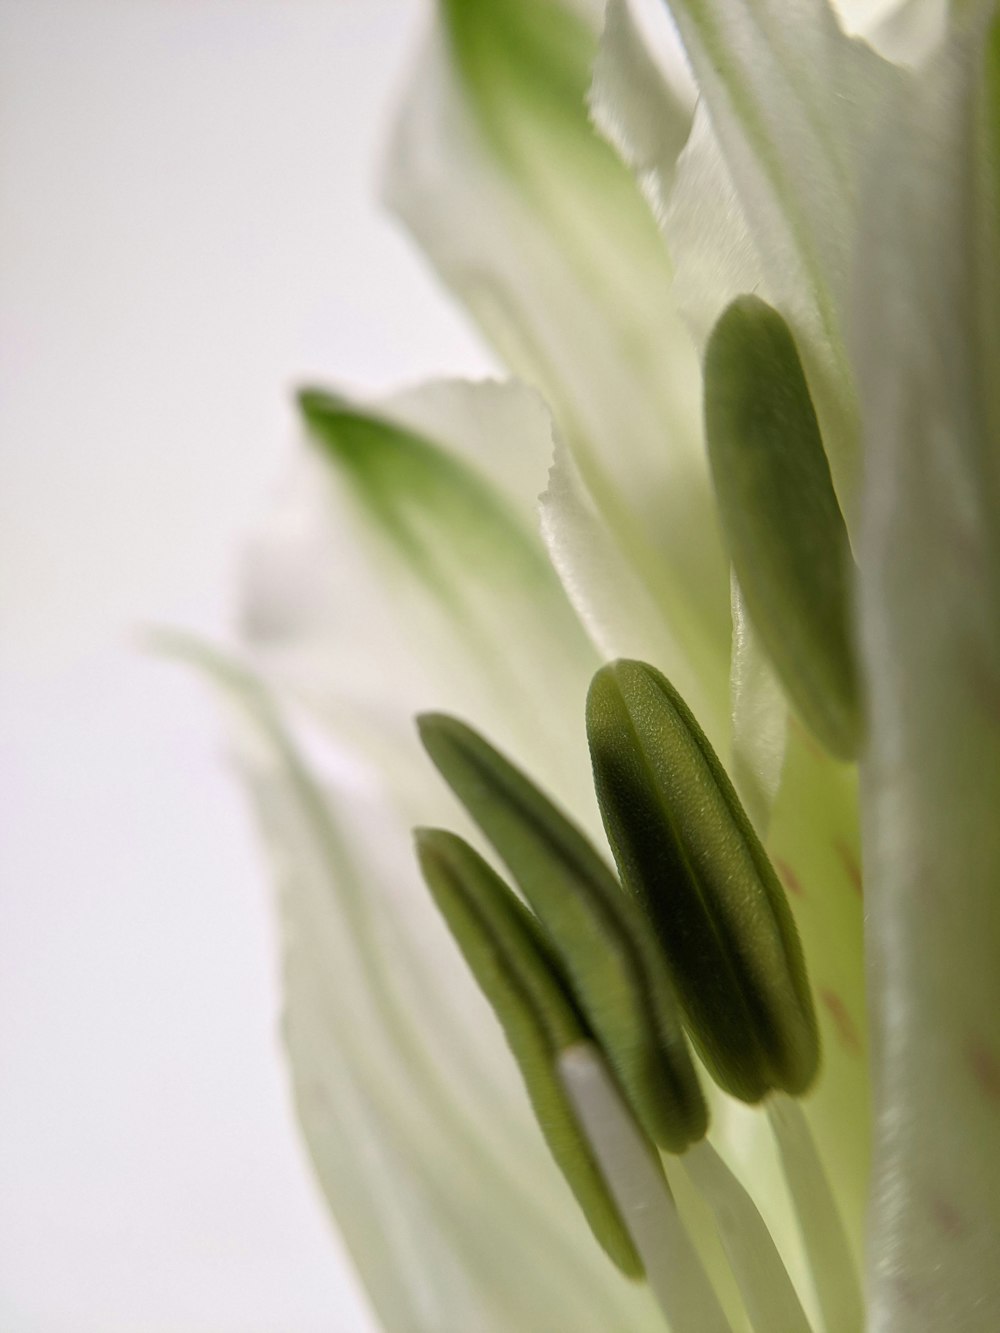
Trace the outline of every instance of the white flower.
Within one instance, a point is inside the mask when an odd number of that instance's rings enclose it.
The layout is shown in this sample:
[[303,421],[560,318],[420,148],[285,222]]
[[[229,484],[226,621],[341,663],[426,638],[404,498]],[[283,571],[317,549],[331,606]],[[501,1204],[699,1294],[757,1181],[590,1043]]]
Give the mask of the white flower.
[[[612,0],[599,47],[595,6],[582,0],[442,0],[392,147],[387,198],[523,384],[435,384],[374,407],[304,394],[309,444],[247,559],[242,661],[212,657],[212,669],[238,705],[244,769],[275,861],[286,949],[286,1034],[300,1115],[322,1185],[386,1330],[577,1332],[663,1327],[650,1287],[627,1282],[599,1253],[539,1134],[507,1047],[418,876],[409,829],[433,823],[475,834],[420,750],[411,717],[434,708],[464,717],[515,759],[602,846],[584,727],[586,687],[606,658],[651,661],[680,691],[729,771],[789,894],[819,1016],[823,1069],[803,1106],[779,1096],[771,1113],[711,1091],[711,1141],[721,1156],[670,1159],[683,1229],[658,1202],[667,1230],[638,1245],[676,1333],[732,1327],[985,1331],[1000,1325],[1000,818],[1000,34],[991,3],[857,3],[845,14],[868,38],[847,37],[825,0],[671,0],[691,74],[652,55],[655,27]],[[865,876],[862,898],[856,769],[827,753],[830,679],[818,639],[835,605],[808,606],[816,582],[796,504],[737,503],[713,443],[721,524],[702,431],[705,341],[732,300],[750,291],[781,314],[801,360],[857,568],[853,596],[867,726],[861,773]],[[563,1074],[605,1172],[623,1169],[634,1124],[611,1093],[618,1131],[588,1119],[606,1093],[589,1068]],[[708,357],[707,422],[732,387],[731,363]],[[741,1218],[721,1247],[705,1203]],[[851,1267],[865,1268],[865,1314]]]

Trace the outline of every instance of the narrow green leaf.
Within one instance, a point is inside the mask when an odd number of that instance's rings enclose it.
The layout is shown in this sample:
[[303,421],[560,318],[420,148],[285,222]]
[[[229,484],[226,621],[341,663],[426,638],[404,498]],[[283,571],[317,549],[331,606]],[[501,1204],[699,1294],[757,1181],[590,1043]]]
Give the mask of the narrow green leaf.
[[630,1277],[642,1277],[643,1266],[561,1084],[556,1064],[560,1051],[586,1038],[586,1029],[558,977],[549,949],[532,917],[488,864],[463,839],[442,830],[416,830],[417,853],[426,884],[483,992],[494,1009],[519,1066],[536,1116],[554,1157],[578,1201],[597,1240],[620,1269]]
[[587,723],[597,792],[608,836],[625,886],[643,904],[659,935],[695,1042],[710,1071],[724,1088],[747,1101],[757,1101],[775,1087],[799,1094],[811,1084],[820,1058],[816,1025],[798,939],[783,890],[723,768],[686,705],[662,675],[641,662],[619,661],[598,671],[588,696]]
[[471,729],[455,719],[439,714],[419,718],[420,734],[431,759],[505,861],[540,920],[564,968],[576,1001],[601,1043],[640,1122],[654,1141],[671,1151],[680,1151],[706,1132],[707,1113],[680,1024],[666,961],[637,904],[622,892],[612,873],[583,836],[528,779]]
[[852,558],[845,525],[835,494],[819,428],[795,343],[783,318],[758,298],[744,295],[732,303],[718,321],[709,341],[705,363],[705,421],[710,460],[726,537],[750,614],[792,701],[807,725],[834,755],[846,759],[855,757],[863,734],[851,623]]

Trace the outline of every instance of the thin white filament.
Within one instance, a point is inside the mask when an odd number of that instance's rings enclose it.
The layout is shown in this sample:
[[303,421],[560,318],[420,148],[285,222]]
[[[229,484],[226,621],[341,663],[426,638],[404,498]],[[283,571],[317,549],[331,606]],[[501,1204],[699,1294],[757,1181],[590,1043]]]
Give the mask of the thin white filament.
[[706,1140],[689,1149],[678,1161],[711,1210],[753,1328],[758,1333],[811,1333],[811,1327],[771,1235],[750,1195]]
[[558,1060],[560,1078],[645,1267],[649,1284],[674,1333],[732,1333],[713,1287],[681,1221],[659,1161],[619,1094],[600,1051],[591,1043],[578,1043],[562,1052]]

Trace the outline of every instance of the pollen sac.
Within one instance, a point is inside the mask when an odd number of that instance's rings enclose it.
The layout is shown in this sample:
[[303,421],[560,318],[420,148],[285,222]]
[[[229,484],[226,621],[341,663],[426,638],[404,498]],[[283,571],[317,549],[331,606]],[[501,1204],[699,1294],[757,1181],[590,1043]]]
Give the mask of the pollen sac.
[[480,987],[497,1015],[520,1070],[540,1127],[597,1240],[620,1269],[630,1277],[642,1277],[643,1268],[625,1224],[609,1192],[558,1075],[558,1058],[562,1051],[587,1038],[588,1032],[561,980],[535,920],[491,867],[462,839],[445,831],[424,829],[415,834],[419,862],[429,890]]
[[807,1090],[818,1068],[819,1048],[816,1022],[797,933],[781,885],[720,762],[682,699],[661,674],[642,662],[621,660],[599,670],[588,694],[587,726],[598,798],[608,836],[625,888],[637,897],[652,922],[667,958],[691,1036],[710,1073],[725,1090],[753,1103],[777,1088],[796,1095]]
[[858,753],[863,731],[851,620],[851,594],[854,568],[845,524],[835,494],[814,408],[794,341],[782,315],[754,296],[734,300],[718,321],[708,343],[704,368],[706,436],[713,479],[728,547],[751,618],[797,712],[816,737],[836,758],[851,759]]
[[576,1004],[602,1048],[635,1115],[652,1140],[669,1151],[679,1152],[705,1134],[708,1114],[682,1028],[667,962],[638,904],[622,890],[610,869],[575,826],[516,768],[467,725],[444,715],[426,715],[418,720],[424,744],[436,766],[500,855],[537,917]]

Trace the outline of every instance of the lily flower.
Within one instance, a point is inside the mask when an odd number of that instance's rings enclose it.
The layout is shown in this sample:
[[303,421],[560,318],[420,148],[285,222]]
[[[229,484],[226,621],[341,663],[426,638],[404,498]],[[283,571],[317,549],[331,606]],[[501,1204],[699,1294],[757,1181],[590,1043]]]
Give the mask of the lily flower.
[[285,1035],[298,1112],[322,1188],[386,1333],[508,1333],[990,1330],[1000,1325],[1000,545],[1000,18],[986,0],[856,0],[668,0],[669,6],[583,0],[440,0],[389,153],[386,198],[516,378],[506,383],[439,382],[372,405],[314,386],[299,396],[305,441],[246,558],[239,649],[188,646],[233,703],[236,751],[274,864],[284,944]]

